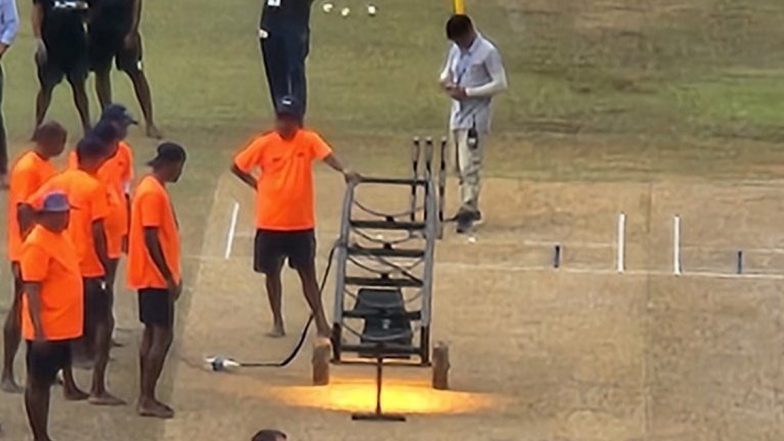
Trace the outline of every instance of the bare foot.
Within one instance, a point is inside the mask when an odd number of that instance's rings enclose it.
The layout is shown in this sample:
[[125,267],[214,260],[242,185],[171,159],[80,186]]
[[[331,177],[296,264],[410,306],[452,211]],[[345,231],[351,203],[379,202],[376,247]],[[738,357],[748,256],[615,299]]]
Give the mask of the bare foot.
[[148,124],[146,130],[146,136],[153,139],[161,139],[164,137],[163,136],[159,129],[153,124]]
[[266,334],[268,337],[275,338],[281,338],[285,336],[286,334],[285,329],[283,324],[275,324],[277,325],[273,325],[273,327],[271,331]]
[[104,391],[103,393],[98,394],[92,393],[87,401],[91,404],[99,406],[116,406],[125,405],[126,402]]
[[13,378],[4,378],[0,384],[0,388],[3,392],[15,394],[20,394],[24,392],[24,388],[20,386],[15,382]]
[[143,402],[141,400],[137,407],[137,412],[140,416],[144,417],[148,417],[164,419],[170,419],[174,417],[174,411],[166,406],[159,403],[155,401],[147,401]]
[[70,387],[65,387],[63,391],[63,395],[66,401],[81,401],[85,400],[89,398],[89,394],[88,394],[77,387],[74,386]]
[[174,409],[170,406],[156,399],[155,402],[158,405],[163,407],[172,412],[174,412]]

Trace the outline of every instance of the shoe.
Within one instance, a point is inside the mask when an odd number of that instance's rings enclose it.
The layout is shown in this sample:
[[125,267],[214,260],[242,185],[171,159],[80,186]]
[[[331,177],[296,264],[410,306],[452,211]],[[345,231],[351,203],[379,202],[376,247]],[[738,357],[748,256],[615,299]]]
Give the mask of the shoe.
[[473,212],[473,226],[478,226],[483,224],[484,222],[482,218],[482,214],[481,211],[476,210],[478,211]]
[[465,234],[471,231],[474,223],[473,217],[475,216],[469,215],[464,214],[458,217],[456,230],[457,234]]

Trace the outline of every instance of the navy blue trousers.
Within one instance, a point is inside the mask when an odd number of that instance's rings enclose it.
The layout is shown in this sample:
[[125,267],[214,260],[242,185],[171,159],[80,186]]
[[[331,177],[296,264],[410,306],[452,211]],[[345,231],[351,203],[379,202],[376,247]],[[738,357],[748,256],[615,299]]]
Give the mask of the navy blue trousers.
[[281,30],[270,30],[267,38],[260,39],[260,45],[271,98],[274,109],[281,98],[287,95],[291,95],[298,99],[304,114],[307,103],[306,59],[309,53],[309,31]]

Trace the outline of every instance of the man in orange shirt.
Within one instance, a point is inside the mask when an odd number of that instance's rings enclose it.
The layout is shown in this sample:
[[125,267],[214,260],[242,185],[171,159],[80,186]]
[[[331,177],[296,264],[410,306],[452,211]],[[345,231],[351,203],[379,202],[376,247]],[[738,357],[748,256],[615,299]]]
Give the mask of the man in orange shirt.
[[[67,136],[66,130],[57,122],[48,122],[37,128],[34,134],[35,147],[21,156],[11,170],[10,179],[8,215],[8,255],[14,279],[14,288],[12,305],[7,315],[4,326],[4,362],[0,387],[4,392],[20,393],[24,390],[14,381],[13,363],[21,338],[21,310],[22,284],[19,266],[23,238],[32,226],[31,219],[25,219],[20,222],[18,207],[44,183],[57,172],[49,159],[59,156],[63,151]],[[19,227],[24,222],[24,228]]]
[[36,214],[37,223],[24,242],[19,261],[24,280],[24,291],[22,303],[22,323],[23,335],[27,343],[27,386],[25,390],[25,406],[35,441],[49,441],[48,422],[50,391],[59,370],[70,371],[71,355],[71,341],[82,335],[83,315],[82,282],[78,258],[74,244],[65,232],[68,226],[70,205],[65,193],[48,193],[42,199]]
[[158,146],[157,155],[149,164],[152,168],[152,173],[141,180],[133,196],[129,240],[128,275],[129,287],[138,290],[139,317],[145,328],[140,349],[141,377],[141,392],[137,409],[140,416],[171,418],[175,415],[173,409],[156,399],[156,386],[159,379],[173,338],[174,304],[182,292],[179,231],[175,213],[165,184],[177,182],[181,175],[186,158],[185,150],[181,146],[171,143],[165,143]]
[[79,142],[77,149],[78,168],[67,170],[55,176],[43,185],[35,197],[50,191],[62,191],[67,195],[74,208],[67,231],[68,235],[76,247],[84,288],[84,342],[93,344],[96,357],[93,370],[93,379],[89,402],[98,405],[116,405],[124,403],[106,390],[105,376],[109,358],[111,335],[114,324],[111,312],[110,298],[106,291],[106,276],[110,265],[107,251],[104,222],[109,212],[108,200],[106,188],[95,176],[104,162],[116,152],[116,146],[112,147],[93,137],[87,137]]
[[[257,208],[254,270],[266,275],[266,288],[272,311],[274,324],[270,335],[276,337],[285,335],[281,306],[282,289],[281,272],[284,260],[288,259],[289,266],[297,271],[301,280],[305,297],[311,309],[320,336],[329,337],[329,327],[324,313],[316,275],[315,262],[316,247],[312,163],[314,159],[322,160],[335,170],[341,172],[347,180],[357,179],[358,175],[344,167],[323,139],[314,132],[300,128],[303,112],[301,106],[294,97],[288,96],[281,99],[276,109],[277,116],[275,130],[260,136],[235,157],[232,171],[237,177],[257,191]],[[257,170],[261,172],[257,179],[253,174]]]

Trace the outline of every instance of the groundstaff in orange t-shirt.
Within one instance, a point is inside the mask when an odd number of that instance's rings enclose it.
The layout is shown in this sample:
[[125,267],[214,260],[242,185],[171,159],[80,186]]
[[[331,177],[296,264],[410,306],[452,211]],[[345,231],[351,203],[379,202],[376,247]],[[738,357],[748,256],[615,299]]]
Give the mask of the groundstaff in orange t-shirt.
[[76,248],[66,232],[69,222],[70,205],[65,193],[56,192],[44,195],[37,207],[36,219],[37,223],[25,240],[21,250],[19,262],[24,282],[22,306],[22,323],[23,335],[27,343],[27,379],[25,393],[25,405],[34,440],[49,440],[47,423],[49,411],[50,391],[59,370],[70,371],[71,359],[71,342],[81,336],[83,331],[83,312],[82,281]]
[[0,382],[0,389],[6,392],[20,393],[24,390],[15,382],[13,368],[14,359],[21,340],[21,310],[22,284],[19,264],[24,236],[28,234],[32,226],[32,218],[20,219],[19,205],[24,202],[45,182],[57,172],[50,159],[59,156],[64,149],[68,132],[57,122],[48,122],[36,129],[34,136],[35,146],[30,150],[22,154],[13,167],[10,173],[10,185],[8,195],[8,255],[14,279],[13,299],[4,324],[4,355],[2,376]]
[[165,143],[158,147],[156,157],[148,163],[152,168],[152,172],[141,180],[133,195],[129,236],[128,277],[129,287],[138,291],[139,317],[145,328],[140,349],[141,375],[141,391],[137,411],[142,416],[162,418],[173,418],[174,410],[156,399],[156,386],[161,374],[167,354],[173,339],[174,305],[182,290],[180,242],[177,220],[166,186],[179,180],[186,160],[185,150],[177,144]]
[[114,323],[111,311],[112,307],[111,293],[106,288],[106,279],[110,265],[107,251],[104,222],[109,213],[109,205],[106,187],[96,177],[97,172],[104,162],[116,152],[116,145],[108,145],[93,136],[88,136],[79,142],[77,148],[78,168],[66,170],[50,179],[33,197],[33,201],[43,193],[54,191],[62,191],[68,196],[70,203],[74,206],[67,232],[76,247],[84,289],[84,335],[76,349],[74,356],[81,356],[88,361],[94,355],[94,361],[90,363],[93,369],[93,378],[89,402],[98,405],[123,405],[123,401],[113,396],[107,391],[105,378],[108,365],[111,337]]
[[257,137],[245,149],[235,156],[232,172],[257,192],[257,207],[254,270],[266,275],[266,287],[273,315],[273,328],[270,336],[277,337],[286,335],[281,309],[282,286],[281,281],[281,272],[284,261],[288,259],[289,266],[297,271],[301,280],[305,297],[310,307],[320,336],[328,338],[330,329],[324,313],[316,275],[315,262],[316,247],[312,164],[314,160],[321,160],[344,175],[347,180],[358,179],[357,174],[344,168],[325,141],[317,133],[301,128],[302,108],[295,98],[289,96],[281,99],[276,109],[276,121],[275,130]]

